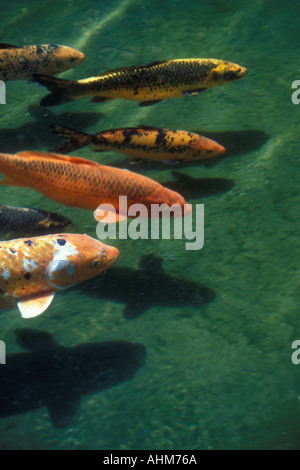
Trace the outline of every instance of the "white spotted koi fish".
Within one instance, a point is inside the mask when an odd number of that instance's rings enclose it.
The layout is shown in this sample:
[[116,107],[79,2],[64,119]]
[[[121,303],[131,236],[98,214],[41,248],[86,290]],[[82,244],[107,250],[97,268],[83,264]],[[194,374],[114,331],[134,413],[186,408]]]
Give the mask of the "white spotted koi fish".
[[30,238],[21,238],[0,243],[0,310],[10,309],[17,305],[23,318],[31,318],[42,314],[51,304],[56,292],[93,277],[115,264],[119,256],[118,249],[107,245],[86,235],[76,234],[61,234]]

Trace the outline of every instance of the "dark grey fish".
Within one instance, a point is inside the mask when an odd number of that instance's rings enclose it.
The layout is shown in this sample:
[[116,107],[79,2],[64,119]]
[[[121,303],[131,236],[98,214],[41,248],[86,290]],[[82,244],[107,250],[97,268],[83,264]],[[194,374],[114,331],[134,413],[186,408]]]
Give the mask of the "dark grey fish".
[[70,219],[58,214],[37,209],[32,209],[28,208],[3,205],[0,204],[0,237],[7,240],[12,238],[27,237],[38,235],[57,233],[65,232],[68,228],[70,229],[72,225]]

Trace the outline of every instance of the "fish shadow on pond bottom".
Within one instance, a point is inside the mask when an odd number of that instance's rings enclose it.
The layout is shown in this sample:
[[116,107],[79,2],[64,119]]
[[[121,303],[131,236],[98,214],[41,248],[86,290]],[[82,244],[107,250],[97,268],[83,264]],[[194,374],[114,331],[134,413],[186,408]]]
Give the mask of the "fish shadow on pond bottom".
[[161,162],[149,161],[143,161],[138,164],[132,165],[129,159],[110,162],[112,166],[129,169],[137,172],[147,170],[170,170],[170,167],[181,169],[187,167],[197,166],[201,165],[207,167],[213,166],[226,158],[249,153],[258,149],[268,140],[270,136],[262,130],[248,130],[230,131],[210,132],[199,130],[191,131],[213,140],[224,146],[226,150],[225,153],[220,156],[208,159],[202,159],[176,163],[178,164],[165,164]]
[[20,151],[29,150],[39,150],[44,147],[51,148],[59,144],[59,138],[50,131],[49,126],[54,123],[69,125],[76,128],[85,129],[97,123],[103,114],[95,112],[75,113],[66,112],[58,115],[48,109],[42,108],[36,105],[30,105],[28,108],[30,114],[34,121],[27,122],[16,128],[0,128],[0,132],[1,152],[14,154]]
[[221,178],[194,178],[181,172],[176,171],[172,171],[172,175],[175,179],[174,180],[161,182],[162,185],[170,189],[180,193],[187,201],[193,199],[197,199],[223,193],[229,191],[234,185],[234,181],[229,179]]
[[70,424],[74,415],[79,407],[82,396],[96,393],[119,384],[124,381],[131,380],[144,361],[146,350],[142,344],[119,341],[81,344],[70,348],[66,348],[57,344],[51,335],[42,331],[26,329],[16,330],[17,342],[23,348],[28,349],[32,352],[11,354],[7,356],[5,365],[0,365],[0,418],[27,412],[43,407],[47,408],[53,426],[59,428]]
[[106,300],[118,302],[126,304],[123,313],[124,317],[131,319],[136,318],[152,307],[167,307],[178,308],[188,306],[192,306],[198,308],[211,301],[216,297],[216,293],[211,289],[201,284],[171,275],[164,272],[162,265],[162,259],[154,256],[152,254],[142,257],[139,264],[140,269],[117,267],[107,270],[104,274],[93,279],[82,283],[75,288],[83,294]]

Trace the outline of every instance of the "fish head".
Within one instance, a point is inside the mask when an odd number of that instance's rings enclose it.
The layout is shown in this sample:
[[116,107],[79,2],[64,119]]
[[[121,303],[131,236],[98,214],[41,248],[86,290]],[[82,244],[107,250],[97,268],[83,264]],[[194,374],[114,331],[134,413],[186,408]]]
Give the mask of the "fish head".
[[212,158],[220,155],[225,152],[225,148],[213,140],[199,135],[199,139],[193,144],[190,152],[191,160]]
[[[174,217],[180,217],[188,215],[192,212],[192,208],[179,193],[178,193],[161,185],[151,196],[151,205],[156,205],[160,206],[161,210],[161,217],[170,217],[170,209],[174,211]],[[151,215],[156,214],[151,207]]]
[[47,71],[48,74],[57,74],[77,66],[85,59],[85,55],[79,51],[70,47],[58,45],[48,46],[52,47],[52,51],[51,57],[49,63],[49,68]]
[[211,88],[217,86],[221,86],[227,83],[241,79],[247,76],[247,69],[237,64],[227,61],[220,60],[217,64],[211,71],[207,79],[207,88]]
[[47,269],[47,278],[49,283],[52,287],[63,288],[83,281],[94,277],[115,264],[119,256],[119,252],[117,248],[105,244],[86,235],[76,234],[60,234],[53,237],[53,257]]

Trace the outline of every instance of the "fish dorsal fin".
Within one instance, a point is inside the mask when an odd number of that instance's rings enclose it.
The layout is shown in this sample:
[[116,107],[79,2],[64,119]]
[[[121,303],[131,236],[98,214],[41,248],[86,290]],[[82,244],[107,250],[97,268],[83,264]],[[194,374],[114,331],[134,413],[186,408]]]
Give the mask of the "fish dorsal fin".
[[149,63],[142,67],[149,67],[162,64],[169,62],[169,60],[159,60],[157,61],[156,61]]
[[0,50],[3,49],[17,49],[21,48],[20,46],[16,46],[11,44],[4,43],[0,43]]
[[124,67],[110,70],[97,75],[99,77],[104,76],[108,74],[114,73],[121,72],[131,71],[135,69],[141,69],[146,68],[157,65],[162,64],[168,62],[168,60],[161,60],[153,62],[152,62],[148,64],[140,66],[137,65],[135,66]]
[[33,296],[29,297],[18,302],[18,307],[23,318],[27,319],[29,318],[33,318],[42,314],[50,305],[55,295],[55,292],[46,292],[48,293],[43,293]]
[[139,125],[136,127],[129,127],[121,128],[107,129],[99,132],[99,134],[103,134],[107,132],[117,132],[119,131],[124,132],[128,131],[138,133],[140,129],[145,130],[153,131],[157,131],[161,129],[155,127],[143,125]]
[[83,164],[93,166],[98,166],[99,164],[95,162],[85,159],[79,157],[69,156],[53,153],[42,152],[34,151],[22,151],[24,152],[19,152],[16,154],[22,157],[33,157],[46,159],[63,161],[72,163],[77,164]]
[[108,75],[108,74],[121,72],[130,71],[137,68],[139,66],[131,66],[129,67],[125,67],[109,70],[98,75],[96,76],[99,77],[100,77]]

